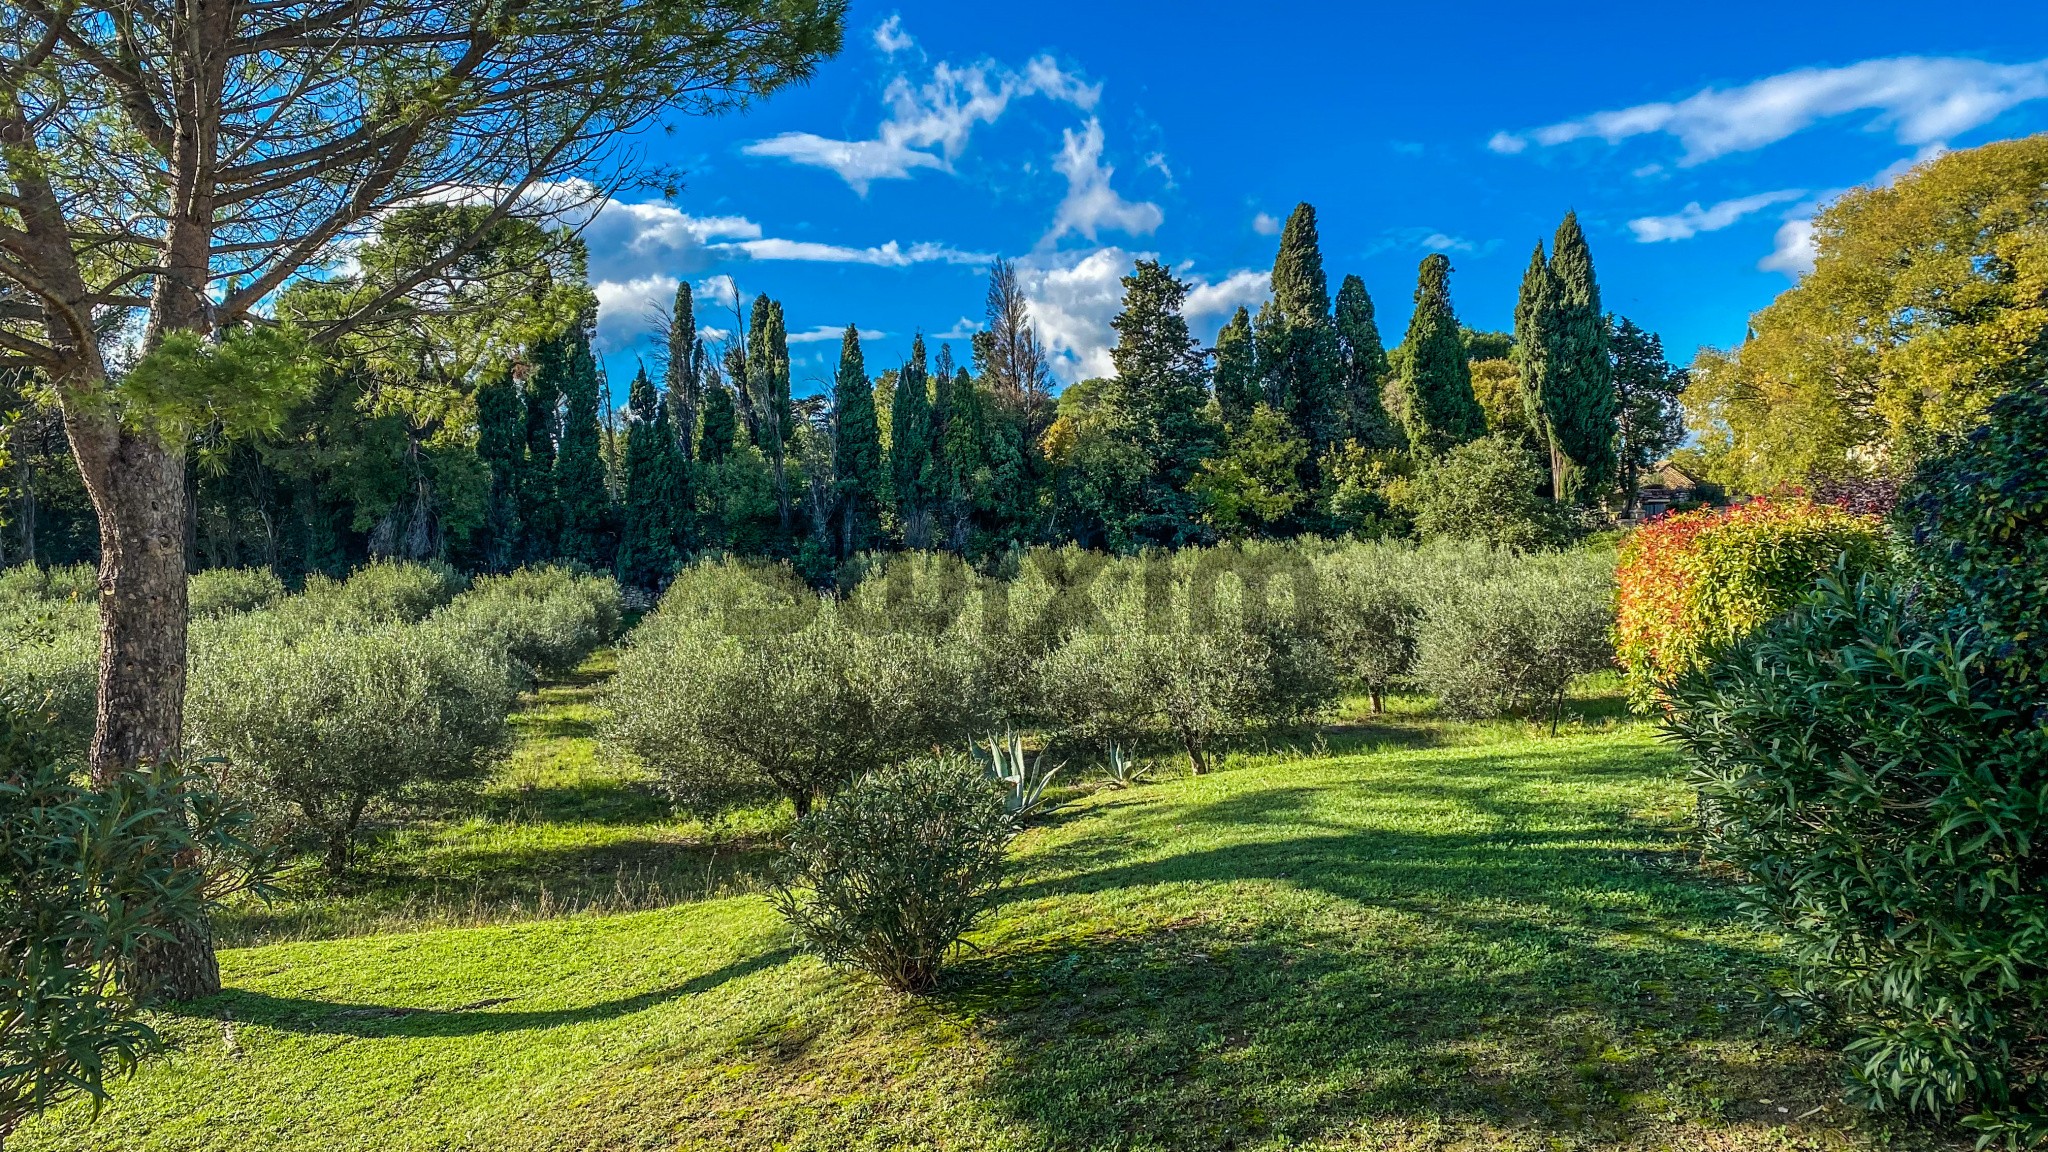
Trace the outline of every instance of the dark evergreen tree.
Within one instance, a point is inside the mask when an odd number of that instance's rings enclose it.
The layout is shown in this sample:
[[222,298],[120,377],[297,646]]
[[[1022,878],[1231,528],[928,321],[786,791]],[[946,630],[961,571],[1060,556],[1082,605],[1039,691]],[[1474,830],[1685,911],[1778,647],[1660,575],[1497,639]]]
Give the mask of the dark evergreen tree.
[[525,464],[527,439],[525,411],[519,389],[508,369],[492,369],[479,381],[475,394],[478,429],[477,454],[488,471],[490,487],[486,507],[482,553],[484,566],[491,572],[506,572],[516,566],[522,553],[520,505],[520,483]]
[[931,546],[935,468],[926,347],[921,333],[915,338],[911,357],[899,373],[891,403],[890,463],[896,504],[905,547],[922,550]]
[[1202,462],[1217,452],[1217,435],[1207,415],[1207,372],[1202,351],[1190,333],[1181,309],[1188,290],[1162,263],[1143,259],[1124,280],[1124,309],[1113,322],[1119,340],[1112,354],[1117,373],[1104,385],[1103,406],[1113,431],[1126,437],[1140,449],[1149,469],[1140,507],[1128,530],[1137,538],[1171,547],[1194,542],[1200,535],[1197,501],[1190,485]]
[[1241,306],[1219,333],[1215,349],[1214,392],[1223,421],[1228,428],[1241,428],[1254,409],[1265,398],[1260,385],[1251,319],[1248,310]]
[[614,550],[613,513],[601,451],[601,384],[589,341],[589,322],[573,326],[566,340],[568,369],[563,382],[562,428],[554,471],[554,489],[559,508],[561,557],[599,569],[611,568]]
[[561,406],[566,382],[571,369],[571,337],[566,334],[540,342],[534,349],[523,389],[526,450],[519,485],[522,563],[541,563],[557,558],[561,525],[560,509],[555,490],[554,472],[561,426]]
[[1415,450],[1433,455],[1485,435],[1484,415],[1472,389],[1469,368],[1449,292],[1450,261],[1442,253],[1433,253],[1421,262],[1414,309],[1404,344],[1399,386],[1408,440]]
[[1515,314],[1515,359],[1528,422],[1549,462],[1553,500],[1564,500],[1566,462],[1555,438],[1551,434],[1542,397],[1551,390],[1551,336],[1557,292],[1548,257],[1539,241],[1520,284]]
[[1539,397],[1548,431],[1562,456],[1569,460],[1565,488],[1567,497],[1579,503],[1592,503],[1611,488],[1615,473],[1614,442],[1617,429],[1612,365],[1607,344],[1607,327],[1589,248],[1574,212],[1566,214],[1552,245],[1549,280],[1554,289],[1546,329],[1547,344],[1544,388]]
[[681,559],[682,520],[686,502],[681,483],[681,456],[666,408],[642,365],[629,386],[621,528],[615,568],[622,583],[650,590],[664,584]]
[[867,378],[857,325],[847,326],[833,392],[834,463],[838,482],[839,552],[844,559],[872,547],[879,524],[879,514],[887,487],[882,478],[883,454],[871,383]]
[[1307,469],[1313,473],[1323,452],[1344,438],[1347,432],[1345,384],[1314,208],[1304,202],[1296,207],[1284,227],[1272,275],[1274,309],[1284,322],[1285,340],[1275,339],[1269,370],[1282,377],[1277,393],[1287,401],[1282,408],[1310,448]]
[[1623,516],[1634,516],[1642,476],[1682,442],[1684,427],[1678,398],[1689,382],[1689,372],[1667,362],[1659,335],[1643,330],[1628,319],[1609,317],[1609,341],[1616,397],[1617,435],[1615,443],[1618,487],[1622,490]]
[[714,367],[705,377],[697,450],[697,459],[708,464],[724,460],[731,452],[740,433],[733,392],[718,376]]
[[1366,450],[1388,450],[1400,447],[1402,438],[1386,411],[1382,392],[1388,375],[1388,361],[1377,325],[1372,302],[1359,276],[1346,276],[1335,304],[1335,325],[1344,372],[1348,436]]
[[668,327],[665,384],[662,400],[684,462],[694,458],[698,418],[703,402],[702,367],[705,353],[696,332],[693,293],[686,279],[678,286]]

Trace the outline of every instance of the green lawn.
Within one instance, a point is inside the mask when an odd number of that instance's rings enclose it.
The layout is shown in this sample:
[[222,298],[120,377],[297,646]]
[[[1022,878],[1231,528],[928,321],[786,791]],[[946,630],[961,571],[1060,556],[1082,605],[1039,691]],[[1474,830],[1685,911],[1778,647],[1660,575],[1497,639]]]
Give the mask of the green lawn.
[[[355,1149],[973,1149],[1840,1148],[1877,1146],[1881,1134],[1839,1103],[1832,1059],[1763,1031],[1749,986],[1773,968],[1770,942],[1739,925],[1729,896],[1699,872],[1681,839],[1687,795],[1651,732],[1600,707],[1553,738],[1525,725],[1459,726],[1421,716],[1334,725],[1307,750],[1235,756],[1226,771],[1123,791],[1075,791],[1019,841],[1015,890],[933,998],[908,1001],[795,952],[780,921],[759,895],[724,896],[649,911],[238,948],[222,954],[229,993],[160,1020],[173,1049],[124,1085],[95,1126],[78,1107],[25,1129],[21,1149]],[[535,805],[532,820],[427,828],[378,850],[400,887],[459,864],[497,892],[534,867],[629,845],[650,868],[699,869],[702,842],[592,760],[573,687],[543,700],[491,803]],[[325,898],[314,894],[274,913],[315,933]],[[367,894],[335,924],[382,916]]]

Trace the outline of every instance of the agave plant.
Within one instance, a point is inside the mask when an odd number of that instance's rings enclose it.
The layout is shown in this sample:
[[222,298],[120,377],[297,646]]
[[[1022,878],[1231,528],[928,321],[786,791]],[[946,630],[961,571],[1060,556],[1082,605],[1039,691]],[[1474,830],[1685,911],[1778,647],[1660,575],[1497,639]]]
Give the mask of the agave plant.
[[[1006,810],[1015,820],[1024,818],[1044,804],[1044,792],[1065,765],[1061,764],[1048,769],[1043,766],[1044,752],[1027,759],[1021,736],[1007,729],[1001,741],[991,734],[986,741],[984,771],[990,779],[1002,784],[1006,791],[1004,800]],[[984,750],[976,747],[978,756]]]
[[1106,782],[1112,788],[1125,789],[1140,783],[1150,775],[1151,767],[1131,760],[1126,756],[1120,745],[1112,741],[1107,747]]

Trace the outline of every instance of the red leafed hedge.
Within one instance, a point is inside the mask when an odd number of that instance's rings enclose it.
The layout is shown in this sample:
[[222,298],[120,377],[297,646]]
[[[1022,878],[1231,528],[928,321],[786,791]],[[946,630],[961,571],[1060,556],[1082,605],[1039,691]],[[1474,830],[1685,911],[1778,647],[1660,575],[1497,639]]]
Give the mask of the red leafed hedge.
[[1662,516],[1638,528],[1622,544],[1618,574],[1616,644],[1636,707],[1650,709],[1677,675],[1701,666],[1712,652],[1751,633],[1795,604],[1820,577],[1845,559],[1852,576],[1884,565],[1889,539],[1881,519],[1794,494],[1752,500],[1726,509],[1705,509]]

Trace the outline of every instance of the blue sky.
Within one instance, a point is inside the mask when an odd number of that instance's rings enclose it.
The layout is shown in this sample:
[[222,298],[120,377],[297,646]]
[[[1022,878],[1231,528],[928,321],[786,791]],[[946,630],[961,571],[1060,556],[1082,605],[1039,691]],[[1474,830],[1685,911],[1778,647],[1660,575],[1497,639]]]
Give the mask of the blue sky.
[[1332,288],[1345,272],[1363,276],[1390,346],[1407,324],[1417,263],[1433,249],[1452,257],[1454,302],[1467,324],[1505,329],[1528,253],[1571,207],[1587,226],[1607,306],[1662,334],[1674,360],[1741,338],[1746,317],[1789,285],[1805,254],[1803,223],[1831,194],[1889,176],[1938,151],[2048,130],[2048,5],[2001,0],[1953,8],[1879,0],[1668,5],[1087,3],[1043,0],[1030,5],[853,4],[845,49],[809,86],[781,93],[743,115],[679,121],[638,141],[641,161],[682,172],[675,198],[624,192],[587,228],[605,358],[620,391],[678,277],[698,285],[701,327],[732,329],[728,284],[785,301],[799,393],[828,381],[845,324],[860,324],[871,374],[903,360],[916,330],[966,356],[966,337],[981,318],[987,258],[1016,258],[1063,380],[1105,372],[1121,276],[1140,254],[1160,257],[1193,284],[1190,316],[1205,341],[1237,305],[1262,300],[1280,221],[1298,200],[1316,204]]

